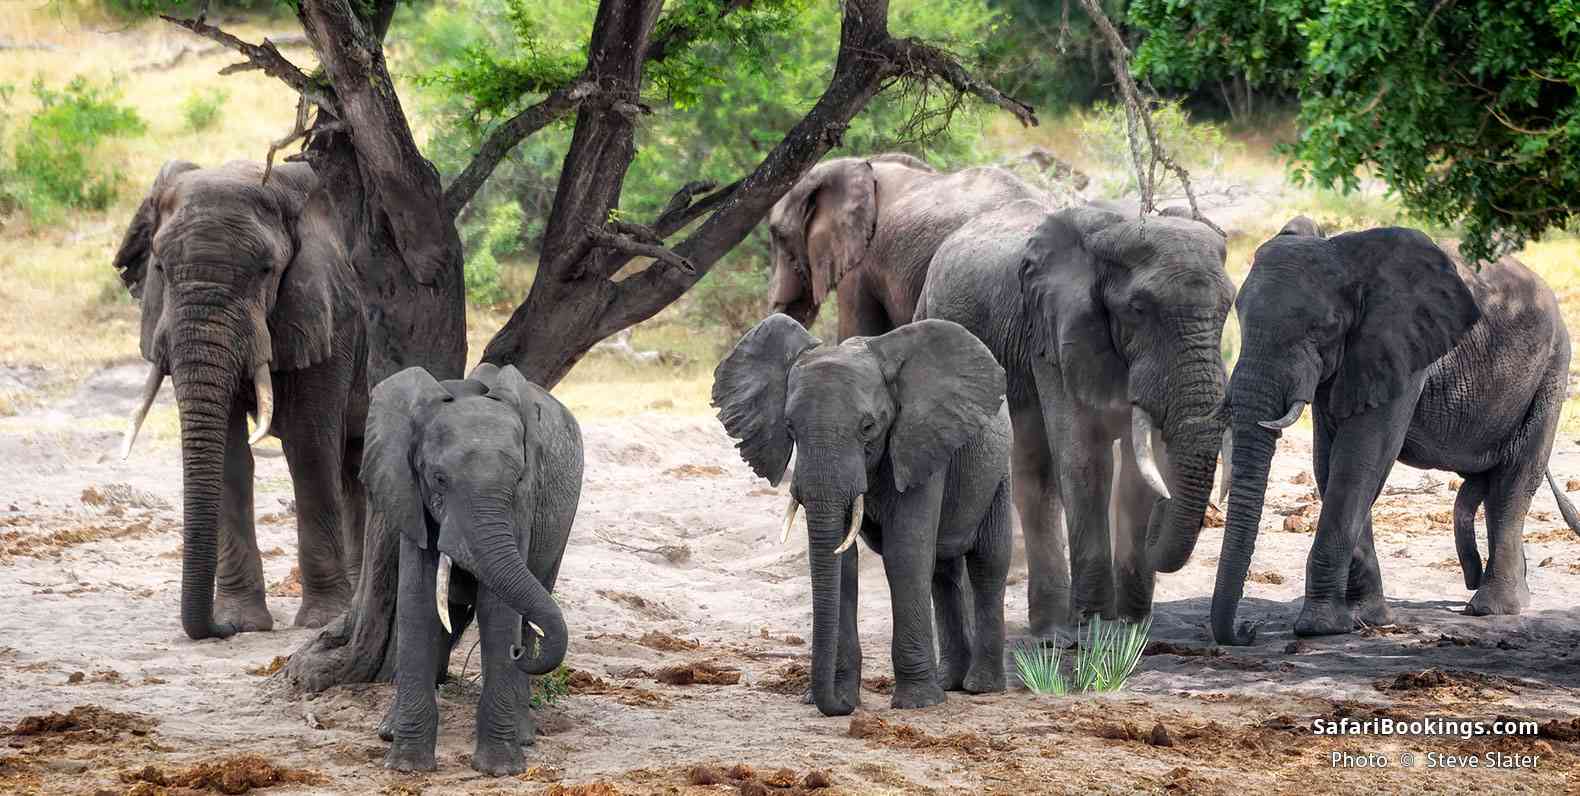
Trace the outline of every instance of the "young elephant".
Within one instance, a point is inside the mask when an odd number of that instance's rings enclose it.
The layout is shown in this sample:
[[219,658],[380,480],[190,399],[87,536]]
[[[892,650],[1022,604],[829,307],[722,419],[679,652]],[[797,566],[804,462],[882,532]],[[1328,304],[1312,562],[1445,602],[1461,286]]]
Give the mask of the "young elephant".
[[567,409],[541,388],[526,381],[515,368],[482,364],[465,380],[437,381],[424,369],[411,367],[384,380],[372,391],[363,469],[376,528],[401,533],[399,565],[396,696],[388,726],[393,740],[384,765],[399,770],[434,770],[438,714],[434,687],[450,650],[475,612],[481,635],[483,690],[478,708],[474,769],[497,776],[523,771],[522,746],[532,743],[535,730],[528,711],[531,674],[549,673],[561,663],[567,647],[567,627],[551,593],[578,504],[584,454],[579,427]]
[[[1346,634],[1359,625],[1391,622],[1374,547],[1371,508],[1395,460],[1417,467],[1453,470],[1465,479],[1454,506],[1455,529],[1467,587],[1477,589],[1467,608],[1472,615],[1519,613],[1529,600],[1521,530],[1528,505],[1546,470],[1566,388],[1571,346],[1555,297],[1543,281],[1510,257],[1472,272],[1415,229],[1377,228],[1323,239],[1309,220],[1297,219],[1260,248],[1237,299],[1243,347],[1229,387],[1234,449],[1230,499],[1212,607],[1213,635],[1220,644],[1251,644],[1254,629],[1234,624],[1256,538],[1275,439],[1311,405],[1314,423],[1314,469],[1323,504],[1307,566],[1305,604],[1293,628],[1297,635]],[[1484,573],[1474,539],[1473,519],[1481,503],[1486,503],[1490,560]],[[1580,531],[1580,519],[1559,490],[1553,488],[1568,524]]]
[[[857,531],[883,560],[893,602],[894,708],[917,708],[942,702],[945,689],[979,693],[1003,690],[1004,593],[1011,543],[1007,476],[1008,416],[1002,408],[1005,375],[984,345],[956,323],[933,320],[910,324],[878,337],[849,339],[836,346],[824,346],[791,317],[776,313],[748,332],[717,368],[712,395],[721,421],[754,471],[777,486],[795,449],[799,451],[784,528],[787,537],[799,505],[806,509],[814,603],[812,697],[823,715],[847,715],[859,704],[861,657],[857,628],[857,553],[853,543]],[[970,576],[975,621],[964,617],[962,567]],[[935,611],[942,663],[935,674],[933,623]]]

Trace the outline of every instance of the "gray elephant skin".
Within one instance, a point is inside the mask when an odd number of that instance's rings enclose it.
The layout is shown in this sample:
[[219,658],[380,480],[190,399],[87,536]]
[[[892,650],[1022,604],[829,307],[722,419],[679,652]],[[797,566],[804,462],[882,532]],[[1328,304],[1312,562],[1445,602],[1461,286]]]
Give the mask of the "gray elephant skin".
[[[184,161],[167,162],[134,216],[113,262],[122,280],[141,301],[141,353],[152,365],[139,407],[128,430],[122,456],[128,455],[139,427],[166,376],[173,382],[180,416],[183,478],[182,629],[195,640],[272,628],[254,526],[251,446],[269,432],[281,439],[295,494],[303,600],[294,624],[317,628],[344,611],[361,565],[364,499],[357,473],[367,402],[365,329],[356,278],[316,177],[306,164],[277,165],[264,185],[262,164],[238,161],[208,170]],[[257,417],[257,429],[249,439],[246,415]]]
[[[916,322],[884,335],[824,346],[791,317],[776,313],[749,331],[716,369],[712,400],[743,458],[758,475],[778,485],[794,451],[797,457],[783,533],[789,534],[797,508],[805,506],[813,597],[812,698],[823,715],[848,715],[859,703],[861,652],[857,630],[857,534],[882,557],[893,603],[892,658],[896,683],[891,705],[901,709],[941,703],[946,689],[978,693],[1004,690],[1004,591],[1012,542],[1007,478],[1008,420],[1003,408],[1004,373],[984,346],[962,327],[945,321]],[[975,597],[968,622],[964,601],[965,576]],[[941,662],[934,660],[934,617]]]
[[426,370],[413,366],[386,379],[373,389],[363,465],[375,529],[401,534],[397,601],[396,698],[381,734],[393,742],[385,758],[386,767],[405,771],[434,769],[438,721],[436,688],[451,650],[475,614],[482,647],[483,688],[476,716],[475,770],[497,776],[523,771],[522,747],[534,742],[535,726],[529,713],[531,675],[552,672],[564,659],[569,635],[563,614],[551,596],[580,497],[584,450],[578,424],[568,410],[544,390],[526,381],[512,365],[501,369],[484,363],[465,380],[436,381]]
[[[1507,257],[1473,272],[1415,229],[1379,228],[1322,238],[1310,220],[1297,219],[1259,248],[1237,300],[1243,346],[1229,388],[1234,454],[1226,528],[1211,610],[1213,635],[1220,644],[1248,644],[1254,640],[1254,626],[1234,624],[1262,513],[1266,482],[1276,439],[1310,405],[1314,423],[1313,464],[1322,507],[1307,565],[1304,605],[1293,627],[1297,635],[1338,634],[1391,621],[1374,546],[1371,509],[1396,459],[1413,467],[1453,470],[1464,479],[1454,506],[1455,533],[1467,588],[1476,590],[1467,607],[1470,614],[1518,614],[1529,602],[1522,538],[1524,516],[1545,472],[1564,398],[1570,355],[1569,340],[1553,292],[1519,262]],[[1475,513],[1486,506],[1490,557],[1484,570],[1474,534]],[[1565,520],[1580,532],[1580,517],[1554,485]]]
[[[934,257],[916,317],[957,321],[981,339],[1005,368],[1014,442],[1011,465],[1015,502],[1026,543],[1031,631],[1048,636],[1091,614],[1136,621],[1150,614],[1155,571],[1177,571],[1188,559],[1202,526],[1225,424],[1221,403],[1226,379],[1219,345],[1234,289],[1224,269],[1225,241],[1203,223],[1174,217],[1126,218],[1098,208],[1080,207],[1051,212],[1037,202],[1022,201],[973,219],[947,239]],[[1110,507],[1119,526],[1110,538]],[[1069,522],[1069,549],[1062,524]]]
[[902,154],[884,154],[868,158],[848,157],[825,161],[812,168],[771,210],[769,224],[774,263],[770,297],[773,312],[787,314],[809,328],[830,292],[837,292],[840,340],[856,335],[879,335],[911,321],[934,252],[945,238],[973,217],[1013,201],[1040,198],[1041,194],[1005,169],[980,167],[942,174],[916,158]]

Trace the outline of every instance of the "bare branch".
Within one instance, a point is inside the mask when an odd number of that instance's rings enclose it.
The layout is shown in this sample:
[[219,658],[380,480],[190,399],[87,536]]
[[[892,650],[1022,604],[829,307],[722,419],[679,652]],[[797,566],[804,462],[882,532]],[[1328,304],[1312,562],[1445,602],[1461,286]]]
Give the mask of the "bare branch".
[[[588,234],[592,243],[596,247],[611,249],[627,255],[652,258],[657,261],[674,267],[689,276],[696,276],[698,271],[688,259],[657,243],[644,242],[633,236],[597,227],[588,227]],[[640,225],[623,225],[629,227]]]
[[305,97],[299,96],[295,118],[292,129],[286,136],[276,141],[271,142],[266,154],[265,167],[261,182],[266,186],[272,173],[273,160],[276,152],[295,141],[307,136],[309,129],[307,124],[308,116],[308,102]]
[[915,38],[890,40],[887,55],[897,70],[899,76],[936,77],[946,82],[962,94],[968,94],[1010,112],[1025,126],[1036,126],[1038,121],[1032,106],[1008,96],[973,76],[954,56],[940,48]]
[[[696,181],[689,183],[673,196],[651,226],[660,237],[667,237],[679,231],[698,218],[722,205],[741,185],[742,181],[737,181],[715,192],[716,183],[709,181]],[[712,191],[699,199],[693,199],[696,193]]]
[[596,92],[596,85],[590,81],[579,79],[570,85],[549,93],[543,100],[521,111],[491,132],[467,166],[445,190],[446,207],[452,219],[458,216],[498,165],[514,147],[549,124],[572,113],[583,100]]
[[184,19],[161,14],[161,19],[186,29],[195,34],[214,41],[245,56],[247,61],[225,67],[220,72],[225,75],[256,69],[278,79],[337,118],[341,115],[339,108],[333,97],[316,87],[303,71],[283,56],[273,42],[266,38],[258,45],[249,43],[200,19]]

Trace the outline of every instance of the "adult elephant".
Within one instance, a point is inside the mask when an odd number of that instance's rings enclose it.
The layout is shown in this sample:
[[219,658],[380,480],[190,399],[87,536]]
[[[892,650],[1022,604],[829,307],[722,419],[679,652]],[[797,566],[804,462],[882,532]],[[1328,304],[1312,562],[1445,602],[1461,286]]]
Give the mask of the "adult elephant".
[[[1313,464],[1323,504],[1308,564],[1304,606],[1293,628],[1297,635],[1347,634],[1358,625],[1391,622],[1375,551],[1370,510],[1395,460],[1417,467],[1454,470],[1465,480],[1454,505],[1455,526],[1472,614],[1514,614],[1529,603],[1521,535],[1524,516],[1546,469],[1566,389],[1571,346],[1554,295],[1541,280],[1510,257],[1472,272],[1415,229],[1381,228],[1323,238],[1309,221],[1297,219],[1259,249],[1237,300],[1243,346],[1229,389],[1234,453],[1230,500],[1212,607],[1212,631],[1219,644],[1249,644],[1255,627],[1234,624],[1255,543],[1275,441],[1310,405],[1314,419]],[[1479,504],[1487,508],[1490,559],[1484,572],[1472,526]],[[1580,532],[1580,516],[1554,486],[1565,520]]]
[[[1224,427],[1221,402],[1226,378],[1219,345],[1234,291],[1224,268],[1225,242],[1217,233],[1197,221],[1168,217],[1129,218],[1089,206],[1050,212],[1038,202],[1020,201],[970,221],[938,247],[916,317],[951,319],[977,334],[1005,367],[1013,433],[1011,461],[1014,498],[1027,545],[1031,631],[1046,636],[1068,621],[1092,614],[1135,620],[1149,615],[1155,571],[1173,572],[1185,564],[1200,532]],[[1111,549],[1109,507],[1119,526]],[[1070,522],[1071,550],[1066,550],[1062,519]],[[1114,441],[1121,440],[1122,454],[1114,460]],[[1120,471],[1116,489],[1110,490],[1115,466]]]
[[875,336],[911,322],[933,253],[945,238],[975,216],[1021,199],[1041,200],[1041,194],[1006,170],[994,167],[978,167],[942,174],[913,156],[893,153],[866,158],[848,157],[826,161],[812,168],[772,209],[769,222],[774,263],[770,297],[773,312],[786,314],[809,328],[829,293],[837,291],[840,341],[854,335]]
[[[141,351],[152,367],[123,446],[123,459],[166,376],[173,381],[181,423],[183,483],[182,627],[193,640],[272,629],[254,526],[251,446],[270,433],[281,438],[295,493],[303,600],[295,625],[321,627],[347,607],[361,559],[363,497],[358,475],[367,402],[365,328],[354,273],[311,168],[301,164],[277,165],[265,184],[262,164],[236,161],[210,170],[182,160],[166,163],[133,218],[113,262],[121,278],[142,304]],[[256,430],[248,437],[246,417],[256,416]]]

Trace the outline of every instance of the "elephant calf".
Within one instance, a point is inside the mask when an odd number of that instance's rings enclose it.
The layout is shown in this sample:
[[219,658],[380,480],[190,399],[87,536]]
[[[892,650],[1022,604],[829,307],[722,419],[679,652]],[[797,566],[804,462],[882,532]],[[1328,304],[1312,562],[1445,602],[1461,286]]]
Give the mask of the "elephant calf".
[[[847,715],[859,704],[861,657],[857,628],[857,552],[853,544],[857,531],[883,560],[893,602],[894,708],[915,708],[941,703],[946,689],[979,693],[1004,690],[1004,592],[1011,547],[1008,484],[1008,415],[1003,409],[1004,373],[985,346],[961,326],[948,321],[921,321],[873,338],[856,337],[836,346],[824,346],[791,317],[776,313],[749,331],[716,369],[712,398],[720,419],[752,470],[777,486],[795,449],[799,451],[783,533],[787,537],[799,505],[806,508],[813,596],[812,698],[823,715]],[[962,574],[969,573],[975,621],[966,622]],[[935,672],[933,619],[935,611],[942,671]]]
[[372,392],[363,465],[376,530],[400,533],[396,697],[385,731],[392,741],[384,765],[399,770],[433,770],[438,717],[435,685],[450,650],[475,612],[481,636],[483,689],[478,709],[473,768],[497,776],[523,771],[522,746],[532,744],[535,731],[529,712],[530,675],[551,672],[562,662],[568,641],[565,619],[551,596],[578,503],[584,453],[579,427],[568,410],[544,390],[526,381],[515,368],[482,364],[467,379],[438,382],[424,369],[411,367],[384,380]]

